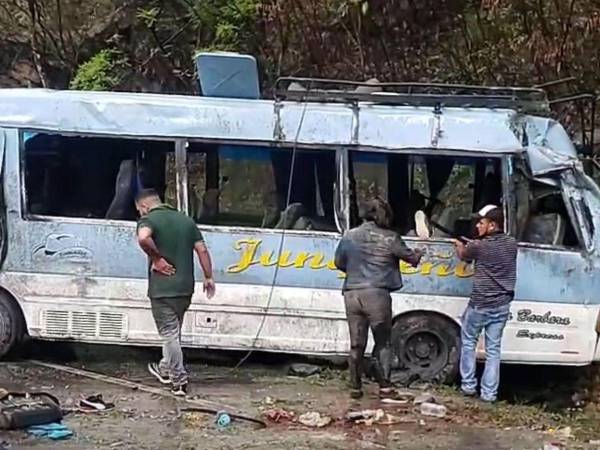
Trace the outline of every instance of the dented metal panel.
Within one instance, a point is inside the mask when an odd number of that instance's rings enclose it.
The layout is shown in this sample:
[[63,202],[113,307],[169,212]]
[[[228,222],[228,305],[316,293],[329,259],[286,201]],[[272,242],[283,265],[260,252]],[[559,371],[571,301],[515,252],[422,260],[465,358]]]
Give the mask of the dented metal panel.
[[[55,91],[39,89],[2,89],[0,93],[0,125],[15,128],[110,135],[173,138],[199,138],[267,142],[293,142],[301,116],[306,109],[304,123],[297,142],[309,145],[345,145],[392,149],[433,148],[485,153],[522,152],[521,140],[514,130],[518,115],[514,111],[484,109],[442,108],[437,115],[433,108],[400,106],[394,107],[366,103],[348,104],[329,104],[182,96],[170,95],[67,91]],[[436,145],[432,146],[433,135]]]

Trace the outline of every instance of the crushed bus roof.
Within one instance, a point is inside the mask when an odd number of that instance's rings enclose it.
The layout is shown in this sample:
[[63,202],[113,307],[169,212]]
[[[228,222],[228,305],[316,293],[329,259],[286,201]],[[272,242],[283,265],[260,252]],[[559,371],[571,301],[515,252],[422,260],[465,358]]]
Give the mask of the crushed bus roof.
[[496,154],[523,152],[528,142],[535,140],[561,155],[575,158],[575,150],[562,126],[551,119],[525,115],[510,109],[410,106],[403,106],[358,102],[354,104],[221,98],[209,97],[117,92],[61,91],[42,89],[0,89],[0,125],[5,127],[59,132],[144,137],[181,138],[278,143],[293,143],[297,139],[298,144],[310,146],[348,146],[392,150],[431,149]]

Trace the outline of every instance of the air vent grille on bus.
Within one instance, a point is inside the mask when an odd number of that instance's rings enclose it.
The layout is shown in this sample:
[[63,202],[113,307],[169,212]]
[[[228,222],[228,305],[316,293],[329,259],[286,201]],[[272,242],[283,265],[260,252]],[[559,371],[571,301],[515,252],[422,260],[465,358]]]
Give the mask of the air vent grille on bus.
[[124,314],[108,312],[99,312],[99,336],[103,338],[111,338],[118,339],[125,338],[127,334],[126,329],[127,325],[125,320],[126,316]]
[[51,336],[63,336],[68,334],[69,322],[69,312],[65,311],[54,311],[44,310],[42,316],[43,329],[43,333]]
[[121,313],[109,312],[84,311],[42,310],[42,336],[72,338],[121,339],[127,338],[127,316]]

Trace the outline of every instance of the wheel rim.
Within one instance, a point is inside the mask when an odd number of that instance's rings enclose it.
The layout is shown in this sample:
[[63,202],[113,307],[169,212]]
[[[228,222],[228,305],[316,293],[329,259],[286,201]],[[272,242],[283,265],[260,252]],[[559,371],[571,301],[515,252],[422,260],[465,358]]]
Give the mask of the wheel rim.
[[428,330],[418,330],[404,337],[397,342],[397,350],[398,364],[399,368],[407,369],[417,373],[430,372],[434,373],[442,369],[448,360],[449,349],[447,344],[438,333]]

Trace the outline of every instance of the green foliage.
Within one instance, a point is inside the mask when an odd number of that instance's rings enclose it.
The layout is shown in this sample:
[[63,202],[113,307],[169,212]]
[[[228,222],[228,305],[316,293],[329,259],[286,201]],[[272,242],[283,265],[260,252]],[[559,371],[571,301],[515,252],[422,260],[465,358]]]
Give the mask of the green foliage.
[[259,16],[261,0],[197,0],[193,9],[194,17],[197,26],[203,25],[207,34],[207,42],[200,48],[228,51],[251,51],[254,43],[256,43],[256,24]]
[[70,88],[76,90],[83,90],[100,91],[113,89],[120,83],[122,76],[120,75],[122,62],[118,59],[118,53],[113,50],[105,49],[96,54],[86,62],[80,65],[77,70],[76,74],[70,84]]

